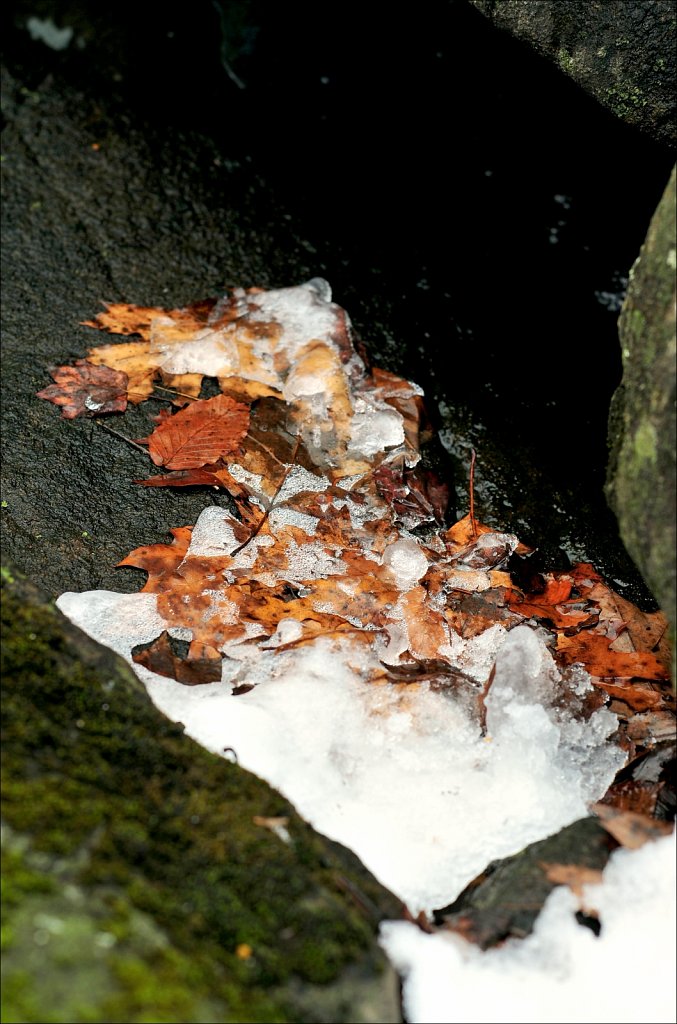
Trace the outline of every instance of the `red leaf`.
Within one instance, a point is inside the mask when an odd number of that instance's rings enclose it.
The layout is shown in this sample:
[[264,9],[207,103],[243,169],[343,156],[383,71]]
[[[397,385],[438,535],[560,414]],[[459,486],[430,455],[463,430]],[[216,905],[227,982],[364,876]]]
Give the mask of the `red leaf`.
[[250,416],[249,407],[221,393],[213,398],[194,402],[160,424],[144,442],[148,444],[151,458],[154,463],[175,470],[196,469],[231,454],[237,450],[248,429]]
[[127,405],[127,393],[128,377],[124,372],[113,370],[106,366],[95,366],[81,359],[72,366],[50,367],[49,372],[55,383],[37,392],[37,396],[49,401],[62,408],[62,417],[70,419],[80,416],[91,417],[113,412],[124,412]]
[[235,480],[224,466],[217,464],[195,469],[181,470],[165,474],[161,474],[142,480],[135,480],[134,483],[149,487],[157,487],[210,486],[228,491],[233,497],[246,497],[246,490]]

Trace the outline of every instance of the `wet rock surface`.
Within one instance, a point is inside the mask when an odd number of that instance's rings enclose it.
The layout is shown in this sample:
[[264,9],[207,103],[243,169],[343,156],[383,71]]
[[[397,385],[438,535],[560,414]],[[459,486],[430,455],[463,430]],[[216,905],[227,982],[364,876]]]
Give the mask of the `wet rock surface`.
[[[455,484],[455,512],[466,511],[470,446],[478,449],[478,515],[540,549],[549,564],[588,557],[638,601],[644,586],[623,550],[603,495],[608,400],[621,375],[613,305],[622,295],[622,272],[634,261],[662,187],[663,150],[628,146],[622,131],[555,71],[536,91],[528,61],[505,96],[493,85],[512,60],[501,56],[500,36],[469,4],[440,4],[429,24],[362,16],[356,34],[350,8],[326,11],[332,32],[323,32],[308,4],[286,13],[254,2],[237,7],[247,16],[237,30],[208,4],[162,21],[122,5],[111,17],[86,2],[34,9],[21,2],[5,9],[4,313],[4,544],[15,562],[54,596],[68,589],[138,589],[138,573],[114,567],[133,547],[166,538],[170,527],[193,523],[206,502],[225,500],[208,490],[159,493],[133,487],[147,466],[143,455],[88,421],[64,422],[34,393],[49,383],[47,367],[81,357],[102,337],[84,326],[105,300],[176,306],[222,292],[226,285],[283,286],[322,274],[352,318],[374,362],[423,385],[434,425],[444,431],[436,468]],[[26,27],[31,16],[72,31],[69,45],[57,51]],[[223,46],[245,87],[241,90],[224,68]],[[132,437],[148,434],[148,416],[139,414],[133,426]],[[553,132],[539,131],[545,102]],[[446,155],[450,136],[456,156],[451,166]]]

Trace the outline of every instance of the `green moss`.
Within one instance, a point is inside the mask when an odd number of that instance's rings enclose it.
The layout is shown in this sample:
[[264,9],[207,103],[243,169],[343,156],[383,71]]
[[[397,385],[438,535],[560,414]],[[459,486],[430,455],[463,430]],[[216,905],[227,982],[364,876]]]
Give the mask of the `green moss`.
[[633,447],[635,456],[639,463],[649,462],[655,465],[658,456],[657,447],[657,438],[655,426],[649,420],[642,420],[635,431]]
[[[399,903],[377,884],[352,855],[312,831],[283,799],[260,780],[201,749],[154,709],[139,681],[121,660],[89,640],[19,581],[6,585],[3,597],[3,818],[22,842],[12,847],[6,934],[6,1020],[133,1021],[302,1021],[307,991],[329,992],[355,964],[379,987],[386,963],[374,940],[379,919],[399,916]],[[252,822],[254,815],[275,816],[287,815],[290,844]],[[57,933],[46,932],[34,923],[36,913],[57,924]],[[244,961],[235,952],[244,943],[253,953]],[[351,890],[359,895],[355,904],[345,898]]]
[[634,121],[634,115],[649,104],[649,100],[641,88],[637,86],[626,87],[626,86],[617,85],[613,87],[607,87],[604,91],[607,106],[621,119],[628,119],[630,123]]
[[576,64],[574,57],[564,48],[560,48],[557,53],[556,58],[557,62],[563,70],[570,74],[574,71]]
[[[675,542],[675,295],[674,261],[675,240],[675,175],[674,171],[650,225],[640,257],[635,263],[619,322],[623,361],[623,382],[613,401],[610,422],[610,457],[607,494],[618,519],[620,532],[627,549],[640,569],[668,618],[673,639],[676,631],[674,556]],[[673,676],[677,681],[677,661],[675,657]]]

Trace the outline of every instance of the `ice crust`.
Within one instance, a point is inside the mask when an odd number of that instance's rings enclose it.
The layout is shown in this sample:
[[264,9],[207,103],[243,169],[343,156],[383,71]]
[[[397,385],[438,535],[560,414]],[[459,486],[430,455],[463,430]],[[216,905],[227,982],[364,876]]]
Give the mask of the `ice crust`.
[[[155,704],[172,719],[183,722],[189,735],[216,754],[233,747],[241,764],[281,790],[316,828],[352,848],[380,880],[400,896],[415,913],[448,903],[490,860],[513,853],[587,813],[587,802],[601,797],[623,761],[623,753],[606,742],[615,719],[598,710],[587,725],[558,724],[540,702],[555,669],[544,646],[527,627],[465,641],[466,663],[486,661],[487,640],[502,640],[489,717],[490,735],[482,740],[475,722],[449,698],[424,686],[414,693],[363,681],[378,662],[376,655],[349,641],[316,640],[315,644],[281,652],[249,648],[245,654],[246,681],[257,684],[251,692],[233,699],[229,683],[187,687],[135,665]],[[84,630],[130,659],[131,647],[157,636],[159,624],[153,595],[117,595],[97,592],[93,595],[66,594],[57,601],[60,608]],[[526,687],[521,680],[524,664],[530,673]]]
[[415,540],[405,538],[390,544],[385,550],[382,557],[382,562],[397,580],[401,590],[409,590],[424,576],[428,568],[428,561],[420,546]]
[[167,317],[157,317],[152,321],[150,337],[151,352],[164,355],[162,366],[165,371],[174,374],[200,373],[215,377],[235,373],[239,368],[239,356],[232,337],[232,330],[225,329],[213,330],[206,328],[197,332],[190,344],[178,346],[170,340],[165,341],[163,331],[173,327],[173,321]]

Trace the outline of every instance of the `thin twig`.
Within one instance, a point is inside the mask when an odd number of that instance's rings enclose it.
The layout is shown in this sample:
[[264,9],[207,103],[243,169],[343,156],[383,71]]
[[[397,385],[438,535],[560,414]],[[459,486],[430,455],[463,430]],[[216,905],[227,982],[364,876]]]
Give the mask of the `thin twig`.
[[148,450],[100,420],[98,419],[93,420],[101,427],[133,447],[140,451],[146,456],[148,456]]
[[470,478],[469,479],[469,512],[471,523],[473,539],[477,539],[478,535],[477,524],[474,511],[474,476],[476,457],[476,455],[474,447],[471,451]]
[[192,401],[198,401],[199,397],[176,391],[176,390],[160,386],[161,385],[153,385],[154,389],[164,391],[169,394],[177,396],[184,397]]
[[488,678],[478,696],[479,711],[481,736],[484,737],[487,735],[487,716],[486,699],[490,689],[494,681],[496,672],[496,667],[494,663],[491,670]]
[[248,436],[248,440],[253,442],[257,445],[264,451],[273,459],[281,465],[286,465],[283,461],[276,456],[273,451],[272,451],[252,434],[250,433]]
[[242,551],[258,534],[266,522],[270,514],[273,509],[277,498],[295,462],[300,444],[300,434],[296,439],[291,461],[287,466],[284,474],[275,492],[269,505],[261,519],[247,539],[230,553],[230,557],[234,557]]
[[128,391],[127,393],[128,397],[132,395],[141,396],[144,400],[148,398],[152,398],[153,400],[163,402],[169,404],[173,404],[171,399],[164,398],[160,396],[154,395],[146,395],[142,392]]
[[343,636],[349,633],[384,633],[386,629],[367,630],[359,626],[346,625],[327,630],[311,633],[275,647],[264,648],[277,653],[297,647],[304,643],[309,642],[319,637],[332,636]]

